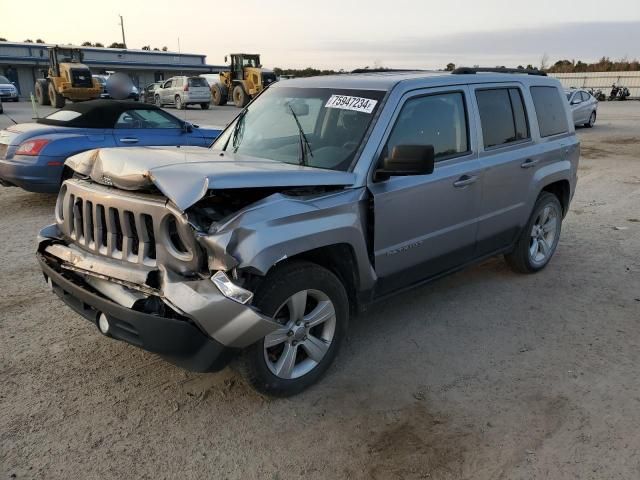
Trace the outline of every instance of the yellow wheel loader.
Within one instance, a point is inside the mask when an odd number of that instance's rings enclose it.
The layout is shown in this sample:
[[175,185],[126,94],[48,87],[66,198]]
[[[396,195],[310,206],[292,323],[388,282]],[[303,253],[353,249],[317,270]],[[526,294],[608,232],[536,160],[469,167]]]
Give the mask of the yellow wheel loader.
[[98,98],[102,91],[102,87],[98,81],[94,79],[88,67],[82,63],[84,55],[80,49],[55,46],[48,48],[49,58],[49,67],[45,74],[45,78],[37,79],[35,86],[35,95],[39,105],[51,105],[57,108],[62,108],[67,100],[80,101]]
[[[252,98],[263,90],[272,83],[276,81],[275,72],[261,67],[259,54],[230,54],[231,60],[230,70],[221,72],[219,82],[215,83],[211,86],[213,101],[214,105],[225,105],[230,96],[236,106],[242,108],[246,106]],[[226,56],[225,62],[229,61]]]

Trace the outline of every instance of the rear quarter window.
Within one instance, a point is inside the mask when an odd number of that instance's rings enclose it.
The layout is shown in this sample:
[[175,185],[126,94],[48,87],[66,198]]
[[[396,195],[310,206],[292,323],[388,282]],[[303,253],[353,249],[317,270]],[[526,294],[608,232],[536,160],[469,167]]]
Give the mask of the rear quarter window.
[[541,137],[546,137],[568,132],[568,124],[563,102],[565,101],[556,87],[548,86],[536,86],[530,88],[530,90],[535,109]]

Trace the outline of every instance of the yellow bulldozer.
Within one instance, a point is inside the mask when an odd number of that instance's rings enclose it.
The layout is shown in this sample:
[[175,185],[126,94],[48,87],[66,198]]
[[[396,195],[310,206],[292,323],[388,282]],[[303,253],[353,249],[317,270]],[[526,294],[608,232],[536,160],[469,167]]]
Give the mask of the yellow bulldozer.
[[66,100],[81,101],[98,98],[102,92],[103,88],[99,82],[93,78],[90,69],[82,63],[83,59],[83,52],[78,48],[55,46],[48,48],[49,58],[49,66],[44,77],[36,80],[35,87],[35,95],[39,105],[51,105],[57,108],[64,107]]
[[[272,83],[276,81],[276,77],[274,72],[270,70],[262,68],[259,54],[246,54],[240,53],[230,55],[231,59],[230,69],[219,73],[219,82],[215,82],[211,87],[213,102],[216,105],[225,105],[231,95],[233,102],[237,107],[242,108],[246,106],[253,97],[261,92]],[[225,64],[229,60],[225,57]]]

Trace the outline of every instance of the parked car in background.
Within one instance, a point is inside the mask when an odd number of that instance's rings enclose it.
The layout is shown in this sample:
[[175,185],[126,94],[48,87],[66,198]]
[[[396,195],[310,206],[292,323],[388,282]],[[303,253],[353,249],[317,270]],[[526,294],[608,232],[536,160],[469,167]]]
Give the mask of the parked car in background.
[[212,97],[209,84],[205,78],[199,77],[176,76],[171,78],[163,83],[155,92],[154,97],[154,103],[159,107],[166,105],[173,105],[178,109],[183,109],[190,105],[200,105],[202,109],[209,109]]
[[143,89],[142,98],[143,102],[152,104],[155,103],[155,92],[159,89],[163,82],[155,82],[149,85],[148,85]]
[[[105,75],[91,75],[103,86],[103,90],[99,98],[106,99],[110,99],[112,98],[108,91],[107,87],[107,83],[109,76]],[[129,94],[128,98],[135,101],[139,101],[140,96],[138,88],[132,84],[131,86],[131,90]]]
[[572,114],[574,125],[579,126],[584,126],[590,128],[595,124],[597,117],[598,100],[586,90],[580,89],[570,89],[565,91],[566,96],[569,103]]
[[[341,75],[290,80],[272,85],[253,101],[222,133],[209,150],[163,151],[144,149],[105,149],[73,155],[66,164],[78,174],[65,182],[58,198],[56,223],[41,231],[37,257],[52,290],[106,335],[152,351],[185,368],[200,371],[219,370],[235,356],[250,385],[263,393],[279,396],[293,395],[312,385],[327,371],[347,334],[348,318],[378,300],[496,255],[504,255],[515,272],[532,273],[542,270],[553,257],[577,182],[579,143],[559,80],[540,75],[494,73],[480,69],[460,69],[452,73],[408,72]],[[110,223],[95,219],[91,211],[111,212]]]
[[4,76],[0,76],[0,101],[11,100],[9,101],[18,102],[19,98],[19,93],[17,87],[8,79]]
[[220,132],[220,128],[199,127],[177,118],[153,105],[147,105],[130,101],[104,100],[94,100],[71,104],[36,122],[14,125],[0,132],[0,183],[6,186],[18,186],[28,191],[41,192],[57,192],[65,176],[64,163],[68,157],[83,151],[104,147],[151,146],[192,146],[205,147],[210,145]]

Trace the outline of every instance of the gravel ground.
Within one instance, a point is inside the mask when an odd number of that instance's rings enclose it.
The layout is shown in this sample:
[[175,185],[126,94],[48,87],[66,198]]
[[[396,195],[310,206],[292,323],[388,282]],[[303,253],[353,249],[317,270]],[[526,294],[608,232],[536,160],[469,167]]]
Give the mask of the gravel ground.
[[[578,130],[583,143],[578,187],[554,261],[541,273],[529,277],[513,274],[500,257],[390,300],[352,322],[349,339],[335,366],[320,384],[295,398],[271,401],[256,394],[230,369],[217,374],[190,374],[138,349],[103,337],[47,290],[33,255],[38,228],[51,222],[55,196],[32,194],[8,187],[0,191],[0,478],[230,478],[473,479],[628,479],[640,477],[640,174],[640,102],[602,103],[597,128]],[[204,112],[189,110],[190,119],[218,125],[238,112],[230,107]],[[22,122],[28,118],[28,104],[5,104],[6,111]],[[0,114],[0,128],[10,123]]]

